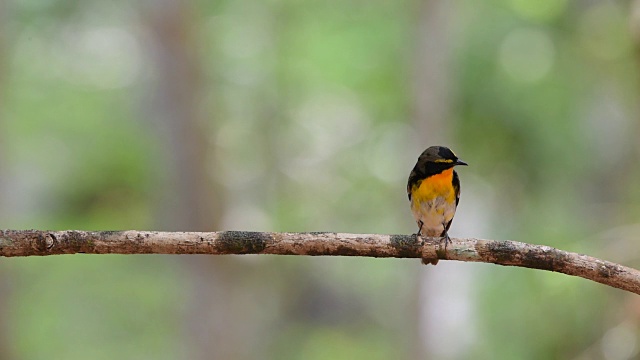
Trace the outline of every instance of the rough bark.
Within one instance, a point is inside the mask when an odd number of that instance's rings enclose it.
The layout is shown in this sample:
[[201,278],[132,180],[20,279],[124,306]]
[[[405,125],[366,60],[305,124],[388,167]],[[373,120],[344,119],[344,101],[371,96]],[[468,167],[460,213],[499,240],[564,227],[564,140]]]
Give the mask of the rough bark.
[[235,254],[266,254],[289,255],[387,257],[404,258],[433,258],[471,262],[482,262],[510,266],[516,266],[558,272],[580,277],[631,292],[640,294],[640,271],[585,255],[560,250],[547,246],[510,241],[485,240],[472,238],[453,238],[447,246],[437,238],[423,239],[410,235],[355,234],[326,232],[314,233],[275,233],[234,231],[212,232],[102,231],[79,231],[1,230],[0,235],[0,256],[36,256],[83,253],[90,254],[204,254],[218,255]]

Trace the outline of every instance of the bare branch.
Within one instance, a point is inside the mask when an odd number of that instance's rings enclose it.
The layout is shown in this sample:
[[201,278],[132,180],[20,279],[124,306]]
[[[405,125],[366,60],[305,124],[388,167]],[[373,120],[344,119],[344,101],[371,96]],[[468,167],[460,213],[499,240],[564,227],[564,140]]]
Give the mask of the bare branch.
[[279,233],[232,231],[214,232],[101,231],[80,231],[0,230],[0,256],[38,256],[81,253],[102,254],[207,254],[215,255],[236,254],[266,254],[289,255],[388,257],[403,258],[419,258],[491,263],[552,271],[580,277],[635,293],[640,295],[640,271],[589,256],[559,250],[551,247],[510,241],[485,240],[470,238],[453,238],[447,246],[438,238],[421,239],[411,235],[356,234],[324,232],[314,233]]

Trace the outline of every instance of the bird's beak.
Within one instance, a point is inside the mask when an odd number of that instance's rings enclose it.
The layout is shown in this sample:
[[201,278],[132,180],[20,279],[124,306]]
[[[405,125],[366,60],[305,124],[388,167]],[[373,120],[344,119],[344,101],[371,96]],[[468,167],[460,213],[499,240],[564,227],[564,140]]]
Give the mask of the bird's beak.
[[454,166],[455,165],[462,165],[467,166],[469,165],[465,162],[459,159],[455,162]]

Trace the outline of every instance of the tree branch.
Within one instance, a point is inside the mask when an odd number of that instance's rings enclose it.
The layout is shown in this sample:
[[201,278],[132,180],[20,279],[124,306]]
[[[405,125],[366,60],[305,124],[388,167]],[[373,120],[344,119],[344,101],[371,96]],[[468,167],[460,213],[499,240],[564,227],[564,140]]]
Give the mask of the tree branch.
[[510,241],[485,240],[470,238],[452,238],[450,243],[446,245],[438,238],[417,238],[413,235],[352,234],[323,232],[307,233],[275,233],[234,231],[212,232],[104,231],[80,231],[0,230],[0,256],[38,256],[81,253],[106,254],[207,254],[215,255],[236,254],[266,254],[289,255],[388,257],[403,258],[419,258],[492,263],[509,266],[516,266],[558,272],[580,277],[631,292],[640,294],[640,271],[589,256],[559,250],[551,247]]

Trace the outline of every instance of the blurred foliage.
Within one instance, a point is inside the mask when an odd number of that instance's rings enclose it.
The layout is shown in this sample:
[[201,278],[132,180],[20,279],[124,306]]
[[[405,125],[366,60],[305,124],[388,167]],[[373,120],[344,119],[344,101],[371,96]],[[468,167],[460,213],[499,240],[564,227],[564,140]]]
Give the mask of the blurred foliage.
[[[222,228],[230,230],[408,233],[415,230],[404,193],[406,176],[425,144],[413,118],[412,68],[434,64],[414,64],[420,1],[257,1],[190,2],[191,23],[203,76],[201,110],[209,121],[211,145],[219,165],[210,171],[228,196]],[[457,219],[451,233],[541,243],[638,267],[638,218],[640,207],[638,152],[638,50],[630,32],[632,3],[624,1],[586,2],[563,0],[466,0],[451,3],[450,43],[451,126],[456,152],[472,166],[460,172],[463,190],[460,212],[486,223],[481,230]],[[17,0],[6,3],[0,56],[3,60],[0,106],[3,228],[151,229],[158,225],[155,219],[164,164],[158,150],[165,146],[154,137],[156,122],[146,116],[154,76],[143,9],[127,2]],[[184,358],[188,353],[183,316],[193,282],[180,263],[166,256],[77,256],[2,260],[2,271],[8,290],[3,296],[8,343],[17,359]],[[274,327],[259,340],[266,352],[260,358],[287,359],[382,359],[415,357],[418,272],[436,272],[409,260],[248,258],[245,265],[252,271],[272,273],[267,284],[279,293],[263,300],[273,309]],[[457,358],[494,359],[631,359],[639,355],[640,302],[633,296],[596,284],[558,274],[474,264],[472,298],[450,300],[471,304],[474,318],[468,320],[472,341]],[[428,291],[436,292],[459,283],[440,283]],[[445,316],[454,316],[452,308],[442,307]]]

